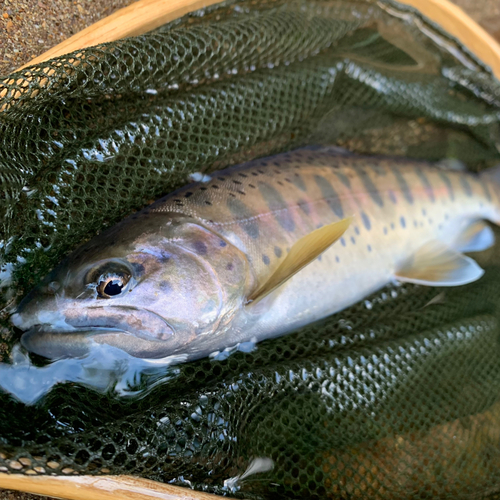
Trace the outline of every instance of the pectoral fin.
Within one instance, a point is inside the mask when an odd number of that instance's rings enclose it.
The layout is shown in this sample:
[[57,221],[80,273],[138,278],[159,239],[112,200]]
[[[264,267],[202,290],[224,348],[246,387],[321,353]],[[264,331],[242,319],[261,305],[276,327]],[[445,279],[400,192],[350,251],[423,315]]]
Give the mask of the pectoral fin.
[[254,303],[260,300],[284,283],[299,271],[315,259],[343,235],[351,222],[351,218],[347,218],[337,222],[327,225],[315,230],[302,238],[295,243],[286,257],[276,270],[247,300]]
[[466,284],[475,281],[481,277],[484,273],[483,269],[472,259],[463,255],[439,242],[430,242],[422,247],[406,262],[401,267],[394,276],[400,281],[431,286],[457,286]]

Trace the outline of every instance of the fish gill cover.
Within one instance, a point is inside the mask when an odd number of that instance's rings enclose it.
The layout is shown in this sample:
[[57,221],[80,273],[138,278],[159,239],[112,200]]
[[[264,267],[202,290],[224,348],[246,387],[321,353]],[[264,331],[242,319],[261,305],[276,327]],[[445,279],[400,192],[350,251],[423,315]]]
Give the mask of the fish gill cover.
[[[145,35],[79,51],[6,76],[0,82],[1,283],[3,315],[2,326],[4,365],[27,362],[17,345],[19,333],[9,327],[8,313],[16,302],[72,248],[156,198],[185,183],[192,172],[207,172],[242,161],[308,144],[338,145],[357,152],[440,160],[449,168],[457,158],[473,170],[488,168],[499,162],[500,83],[467,50],[411,9],[388,1],[254,1],[227,2],[192,14]],[[394,284],[351,308],[290,335],[262,343],[251,353],[236,352],[223,361],[206,359],[143,375],[120,391],[129,398],[77,384],[59,384],[30,407],[6,393],[0,395],[0,471],[35,474],[131,474],[243,498],[481,498],[500,494],[500,355],[498,319],[500,295],[500,255],[496,247],[479,257],[486,276],[477,283],[451,290]]]

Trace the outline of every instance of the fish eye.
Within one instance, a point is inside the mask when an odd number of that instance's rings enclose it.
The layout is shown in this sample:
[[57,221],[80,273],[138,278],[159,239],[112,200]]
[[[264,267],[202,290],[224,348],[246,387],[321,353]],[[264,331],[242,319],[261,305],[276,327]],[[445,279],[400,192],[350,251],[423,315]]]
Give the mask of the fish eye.
[[124,274],[109,274],[100,278],[96,289],[99,297],[104,298],[110,298],[121,294],[126,287],[130,279],[130,275]]
[[97,292],[98,298],[107,299],[118,296],[126,290],[132,278],[132,271],[124,262],[109,261],[99,263],[88,272],[85,279],[86,287],[93,289]]

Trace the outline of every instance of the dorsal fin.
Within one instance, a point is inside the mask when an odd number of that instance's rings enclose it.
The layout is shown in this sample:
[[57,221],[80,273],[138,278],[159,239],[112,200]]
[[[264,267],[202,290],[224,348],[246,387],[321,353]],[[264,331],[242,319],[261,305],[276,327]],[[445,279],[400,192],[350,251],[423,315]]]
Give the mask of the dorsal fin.
[[295,243],[286,257],[273,274],[254,292],[249,296],[248,301],[254,303],[260,300],[284,283],[299,271],[315,259],[336,241],[340,238],[349,226],[352,218],[350,217],[340,221],[329,224],[313,231],[300,239]]

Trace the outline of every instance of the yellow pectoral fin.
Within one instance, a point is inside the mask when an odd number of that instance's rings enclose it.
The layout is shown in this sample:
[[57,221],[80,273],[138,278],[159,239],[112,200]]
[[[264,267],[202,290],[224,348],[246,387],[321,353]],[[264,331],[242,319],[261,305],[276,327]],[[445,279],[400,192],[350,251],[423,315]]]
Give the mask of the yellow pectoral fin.
[[484,273],[483,269],[472,259],[463,255],[456,251],[449,248],[440,242],[435,241],[428,243],[420,248],[395,274],[396,279],[405,282],[433,286],[457,286],[466,284],[475,281],[481,277]]
[[254,303],[260,300],[284,283],[303,268],[313,261],[323,252],[342,236],[349,226],[353,218],[349,217],[340,221],[324,226],[303,237],[295,243],[284,260],[266,282],[248,297],[248,301]]

